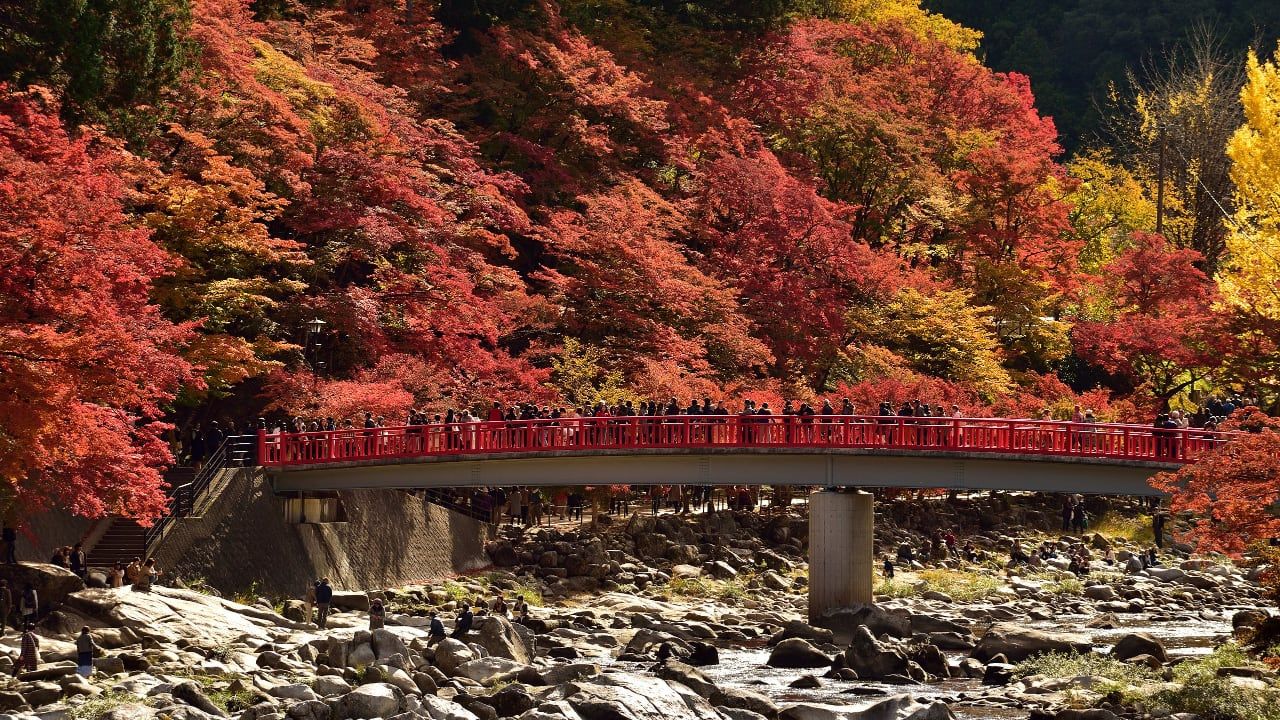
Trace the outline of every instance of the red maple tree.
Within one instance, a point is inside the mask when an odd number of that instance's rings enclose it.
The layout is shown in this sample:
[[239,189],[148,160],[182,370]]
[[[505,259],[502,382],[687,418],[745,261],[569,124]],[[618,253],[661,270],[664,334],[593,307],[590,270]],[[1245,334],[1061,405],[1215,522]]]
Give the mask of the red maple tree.
[[151,242],[147,232],[130,224],[122,212],[121,197],[125,191],[123,154],[111,143],[90,133],[73,140],[61,127],[56,106],[37,90],[19,94],[0,86],[0,300],[0,476],[9,499],[28,512],[54,505],[88,517],[116,514],[147,518],[163,513],[166,501],[160,470],[173,459],[161,435],[167,427],[156,420],[181,383],[194,381],[190,366],[177,353],[189,337],[189,328],[167,322],[147,297],[153,280],[178,262]]

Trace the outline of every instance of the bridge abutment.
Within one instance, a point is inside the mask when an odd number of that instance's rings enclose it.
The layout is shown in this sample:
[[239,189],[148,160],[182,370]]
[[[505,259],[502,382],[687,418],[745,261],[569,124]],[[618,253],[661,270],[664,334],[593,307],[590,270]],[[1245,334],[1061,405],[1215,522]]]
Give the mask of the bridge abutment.
[[867,492],[826,489],[811,494],[809,504],[809,619],[815,620],[831,609],[872,603],[874,555],[874,513],[873,496]]

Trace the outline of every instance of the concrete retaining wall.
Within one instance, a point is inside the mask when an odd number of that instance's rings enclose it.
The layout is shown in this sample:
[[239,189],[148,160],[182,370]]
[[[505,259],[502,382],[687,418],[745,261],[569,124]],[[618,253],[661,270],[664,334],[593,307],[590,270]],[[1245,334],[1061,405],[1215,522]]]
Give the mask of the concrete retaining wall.
[[177,520],[153,555],[165,578],[199,579],[223,592],[236,592],[255,585],[263,593],[300,597],[309,583],[320,577],[329,577],[337,589],[373,589],[432,579],[488,565],[489,560],[483,549],[485,532],[483,524],[403,492],[362,490],[340,493],[349,522],[300,525],[284,523],[283,501],[274,496],[264,475],[248,468],[234,474],[217,498],[203,512],[202,517]]

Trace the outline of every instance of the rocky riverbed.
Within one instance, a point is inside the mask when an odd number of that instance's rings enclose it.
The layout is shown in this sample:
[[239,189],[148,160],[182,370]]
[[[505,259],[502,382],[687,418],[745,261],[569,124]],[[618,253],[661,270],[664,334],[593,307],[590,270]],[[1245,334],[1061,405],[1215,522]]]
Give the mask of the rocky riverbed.
[[[572,528],[530,530],[491,544],[496,569],[482,575],[372,592],[339,592],[327,631],[302,622],[300,602],[247,599],[247,605],[176,586],[151,590],[80,588],[77,579],[51,566],[10,566],[10,582],[37,581],[48,612],[40,630],[43,665],[0,688],[0,713],[57,720],[131,719],[349,720],[391,716],[411,720],[940,720],[946,718],[1051,718],[1082,720],[1171,715],[1188,667],[1239,630],[1268,622],[1251,572],[1182,550],[1163,555],[1161,567],[1142,571],[1122,559],[1139,546],[1117,537],[1012,536],[1005,529],[959,528],[993,558],[1013,542],[1050,542],[1065,552],[1082,544],[1115,551],[1119,561],[1078,580],[1055,561],[1013,572],[988,564],[940,560],[882,585],[875,606],[837,611],[811,625],[805,619],[804,518],[796,513],[772,517],[724,512],[690,517],[639,515]],[[459,602],[496,593],[534,599],[532,615],[525,623],[480,616],[468,638],[428,644],[426,628],[432,610],[450,622]],[[1273,702],[1274,674],[1246,658],[1211,672],[1222,691]],[[75,675],[73,639],[85,624],[103,649],[91,678]],[[878,530],[882,547],[920,540],[913,522],[886,522]],[[388,603],[387,627],[369,632],[367,610],[372,596]],[[1,642],[0,671],[11,671],[18,638],[11,631]]]

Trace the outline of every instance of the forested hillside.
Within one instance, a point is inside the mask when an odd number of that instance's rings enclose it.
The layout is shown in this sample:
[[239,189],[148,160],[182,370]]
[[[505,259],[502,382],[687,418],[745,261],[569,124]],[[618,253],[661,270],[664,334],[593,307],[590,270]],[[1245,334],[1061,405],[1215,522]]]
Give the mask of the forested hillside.
[[1266,0],[1177,1],[1169,2],[1123,2],[1119,0],[1035,0],[1011,3],[986,0],[926,0],[928,8],[982,32],[980,54],[992,69],[1025,73],[1032,78],[1039,109],[1055,119],[1065,146],[1072,150],[1107,139],[1105,116],[1112,85],[1124,92],[1128,71],[1142,72],[1144,65],[1160,71],[1167,67],[1172,56],[1186,53],[1185,40],[1200,34],[1210,37],[1224,55],[1237,58],[1257,43],[1262,51],[1270,48],[1280,27],[1280,4]]
[[[904,0],[777,0],[755,3],[646,0],[352,0],[325,2],[286,0],[41,0],[2,8],[0,16],[0,373],[0,473],[26,504],[58,501],[86,513],[159,511],[158,470],[196,424],[280,414],[343,418],[365,410],[400,420],[411,407],[439,411],[501,400],[583,405],[627,397],[852,398],[861,411],[920,397],[977,414],[1066,415],[1081,402],[1104,418],[1148,421],[1151,411],[1237,392],[1274,406],[1280,370],[1280,317],[1276,303],[1277,210],[1264,199],[1280,175],[1276,154],[1274,37],[1252,69],[1253,111],[1232,95],[1218,157],[1221,193],[1203,194],[1204,163],[1170,161],[1157,236],[1153,155],[1121,148],[1065,162],[1056,125],[1036,104],[1037,77],[991,71],[974,56],[978,34]],[[1152,146],[1151,107],[1178,107],[1160,142],[1210,137],[1177,88],[1134,107],[1134,145]]]

